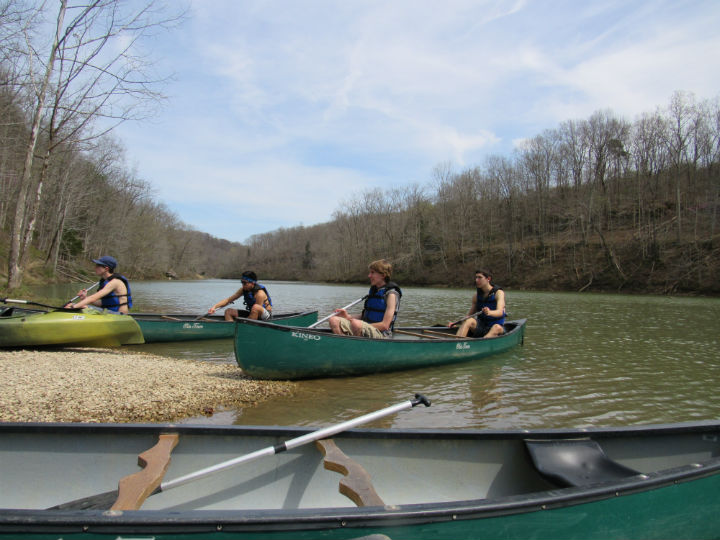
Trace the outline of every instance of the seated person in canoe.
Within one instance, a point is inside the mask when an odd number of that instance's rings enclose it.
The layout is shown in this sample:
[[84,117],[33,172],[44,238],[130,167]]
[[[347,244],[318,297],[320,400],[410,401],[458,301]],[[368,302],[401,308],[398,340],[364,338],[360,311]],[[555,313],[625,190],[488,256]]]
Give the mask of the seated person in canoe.
[[95,263],[95,273],[99,276],[98,291],[88,297],[86,289],[79,291],[77,296],[81,298],[80,302],[66,304],[66,308],[81,308],[91,304],[113,312],[127,314],[132,305],[132,300],[130,286],[126,277],[115,272],[117,261],[113,256],[103,256],[98,259],[91,260]]
[[336,315],[330,318],[328,322],[333,333],[376,338],[390,337],[396,319],[402,292],[398,285],[390,281],[392,270],[391,264],[384,259],[372,262],[369,266],[369,278],[371,287],[365,301],[363,310],[360,318],[352,317],[344,308],[335,310]]
[[[231,296],[215,304],[208,310],[208,314],[212,314],[218,309],[226,306],[242,296],[247,310],[249,313],[247,318],[251,319],[267,321],[271,319],[272,315],[272,303],[267,288],[263,285],[258,283],[256,273],[252,271],[244,271],[241,277],[242,287]],[[226,321],[231,321],[240,316],[237,309],[229,308],[225,310],[224,315]]]
[[456,334],[459,337],[494,337],[504,334],[504,324],[506,315],[505,306],[505,295],[502,289],[492,284],[492,276],[488,270],[477,270],[475,274],[476,293],[472,298],[472,303],[468,315],[463,321]]

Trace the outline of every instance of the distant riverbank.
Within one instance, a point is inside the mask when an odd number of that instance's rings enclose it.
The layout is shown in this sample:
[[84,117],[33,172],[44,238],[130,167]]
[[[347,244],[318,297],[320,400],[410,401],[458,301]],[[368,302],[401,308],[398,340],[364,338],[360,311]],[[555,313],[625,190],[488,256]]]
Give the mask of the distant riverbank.
[[116,349],[74,348],[59,350],[5,350],[0,353],[0,421],[7,422],[169,422],[205,415],[227,408],[237,409],[249,407],[274,397],[292,395],[295,383],[251,380],[245,377],[236,365],[168,358],[147,354],[136,354]]

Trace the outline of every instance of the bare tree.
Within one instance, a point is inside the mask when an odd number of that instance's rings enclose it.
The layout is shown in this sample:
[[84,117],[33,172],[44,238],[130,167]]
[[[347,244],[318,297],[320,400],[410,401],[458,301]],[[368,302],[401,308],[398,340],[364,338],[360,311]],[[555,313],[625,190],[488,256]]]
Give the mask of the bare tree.
[[[95,0],[85,4],[69,5],[67,0],[60,0],[55,27],[55,35],[46,61],[43,77],[37,78],[31,73],[35,99],[32,126],[18,192],[16,210],[12,228],[10,257],[8,263],[8,288],[14,288],[20,285],[28,247],[31,240],[52,154],[61,144],[80,145],[112,129],[120,122],[144,117],[151,111],[145,106],[158,102],[163,96],[154,88],[162,81],[149,73],[149,64],[137,51],[138,41],[154,30],[179,20],[179,15],[165,16],[155,10],[157,2],[149,1],[137,8],[121,0]],[[33,162],[44,119],[47,133],[41,172],[33,183]],[[31,36],[27,35],[28,66],[32,67],[37,59]],[[99,118],[105,122],[99,129],[90,129]],[[112,53],[110,45],[121,45],[118,52]],[[65,25],[66,14],[73,18]]]

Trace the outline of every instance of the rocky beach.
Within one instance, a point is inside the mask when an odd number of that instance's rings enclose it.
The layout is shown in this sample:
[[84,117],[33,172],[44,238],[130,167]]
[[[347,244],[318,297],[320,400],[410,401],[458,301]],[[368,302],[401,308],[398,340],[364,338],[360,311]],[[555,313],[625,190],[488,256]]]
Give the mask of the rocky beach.
[[292,395],[295,383],[251,380],[234,364],[192,361],[124,351],[119,349],[81,348],[47,350],[0,350],[0,422],[170,422],[205,415],[227,408],[244,408],[279,395]]

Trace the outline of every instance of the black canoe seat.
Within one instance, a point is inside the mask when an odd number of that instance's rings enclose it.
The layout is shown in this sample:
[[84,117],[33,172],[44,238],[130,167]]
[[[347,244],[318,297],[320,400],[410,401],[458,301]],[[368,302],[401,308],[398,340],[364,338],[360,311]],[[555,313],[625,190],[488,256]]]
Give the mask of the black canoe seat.
[[536,469],[547,479],[561,487],[584,486],[595,483],[623,479],[641,473],[618,463],[608,457],[597,442],[589,439],[574,439],[572,440],[524,440]]

